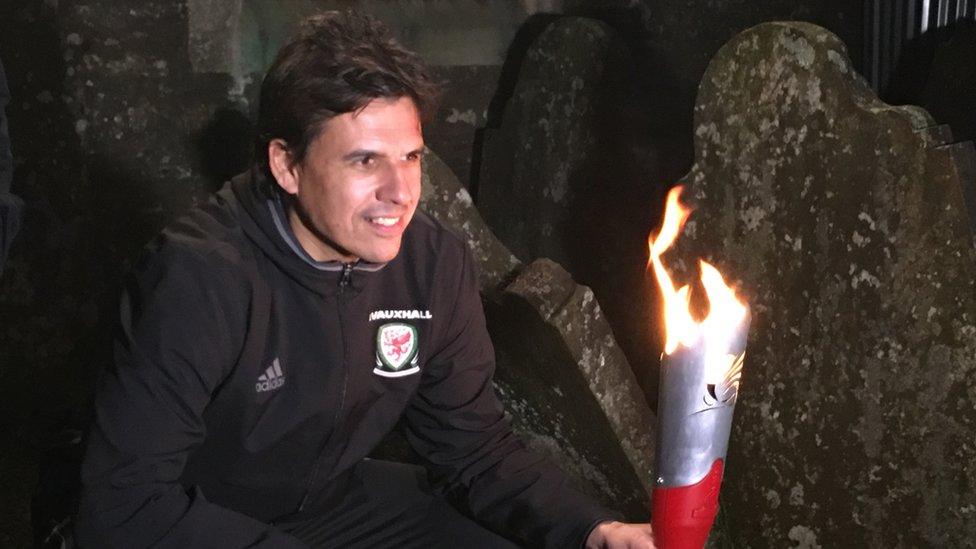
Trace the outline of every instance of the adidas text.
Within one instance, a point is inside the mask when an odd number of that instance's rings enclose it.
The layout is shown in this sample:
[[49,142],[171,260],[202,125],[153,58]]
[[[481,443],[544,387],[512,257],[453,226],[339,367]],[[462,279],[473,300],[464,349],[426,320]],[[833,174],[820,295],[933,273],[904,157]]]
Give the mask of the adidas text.
[[280,365],[279,359],[276,358],[263,374],[259,376],[255,388],[257,393],[271,391],[279,388],[285,384],[285,378]]
[[255,385],[257,392],[265,392],[273,390],[278,388],[285,384],[285,378],[278,378],[273,380],[262,382],[257,382]]

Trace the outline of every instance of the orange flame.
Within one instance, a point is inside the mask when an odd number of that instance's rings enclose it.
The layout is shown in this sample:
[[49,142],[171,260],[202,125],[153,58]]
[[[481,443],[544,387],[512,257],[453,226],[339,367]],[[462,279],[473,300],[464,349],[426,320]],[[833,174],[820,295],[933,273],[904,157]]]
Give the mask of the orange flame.
[[728,286],[720,272],[707,262],[700,260],[701,279],[709,304],[708,315],[700,323],[694,319],[690,311],[691,288],[687,284],[677,289],[661,260],[661,255],[671,247],[691,213],[690,209],[681,204],[679,199],[683,190],[683,186],[676,186],[668,194],[664,218],[661,229],[657,236],[649,236],[648,243],[650,253],[649,264],[653,268],[664,302],[665,354],[672,355],[679,346],[692,347],[704,337],[707,378],[711,380],[720,380],[736,357],[727,354],[729,341],[736,329],[746,316],[749,309],[737,298],[733,289]]

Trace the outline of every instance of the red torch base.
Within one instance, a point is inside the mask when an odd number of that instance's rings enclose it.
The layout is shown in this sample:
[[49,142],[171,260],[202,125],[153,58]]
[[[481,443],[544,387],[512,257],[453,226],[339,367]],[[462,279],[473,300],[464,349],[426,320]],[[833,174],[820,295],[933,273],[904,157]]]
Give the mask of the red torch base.
[[718,497],[724,468],[723,459],[718,459],[713,464],[708,474],[700,481],[694,485],[653,489],[652,494],[652,524],[656,546],[660,549],[702,549],[707,539],[718,511]]

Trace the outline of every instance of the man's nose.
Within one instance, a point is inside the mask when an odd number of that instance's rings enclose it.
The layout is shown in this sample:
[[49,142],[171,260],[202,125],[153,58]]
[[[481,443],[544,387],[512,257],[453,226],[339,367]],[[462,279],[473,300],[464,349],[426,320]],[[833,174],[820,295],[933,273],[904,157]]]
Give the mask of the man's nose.
[[384,175],[384,179],[377,192],[377,197],[380,201],[398,204],[409,204],[413,198],[412,194],[413,190],[413,180],[419,177],[419,172],[413,165],[404,165],[394,164],[389,166]]

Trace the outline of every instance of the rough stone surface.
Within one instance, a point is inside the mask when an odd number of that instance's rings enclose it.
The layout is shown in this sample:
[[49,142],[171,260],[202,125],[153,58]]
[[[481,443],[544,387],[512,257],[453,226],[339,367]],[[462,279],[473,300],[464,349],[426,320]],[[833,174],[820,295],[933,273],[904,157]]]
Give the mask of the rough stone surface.
[[0,417],[0,493],[0,546],[30,547],[30,502],[42,463],[66,427],[81,427],[87,422],[86,406],[94,373],[111,352],[104,338],[111,326],[109,314],[119,292],[121,275],[143,245],[174,212],[182,211],[209,190],[209,181],[195,170],[194,129],[204,126],[211,110],[225,99],[219,76],[188,78],[184,4],[168,2],[128,3],[104,0],[84,3],[33,2],[0,7],[3,60],[15,100],[8,111],[16,168],[13,190],[27,201],[25,221],[0,284]]
[[490,102],[501,72],[501,67],[492,65],[473,66],[437,66],[432,68],[436,78],[443,83],[440,106],[433,119],[424,126],[425,141],[436,150],[439,156],[451,169],[465,188],[471,189],[472,157],[478,128],[485,126],[487,114],[487,106]]
[[[536,449],[553,458],[586,491],[637,520],[647,517],[647,494],[651,486],[653,451],[653,418],[630,369],[590,289],[576,284],[567,272],[551,260],[538,260],[525,268],[492,234],[453,173],[430,151],[424,159],[422,206],[426,211],[465,238],[479,262],[481,287],[486,299],[488,322],[498,359],[496,386],[518,432]],[[409,455],[407,447],[395,439],[389,442],[382,456],[403,458]]]
[[591,183],[572,177],[598,143],[599,136],[593,131],[599,122],[601,95],[608,91],[600,88],[604,78],[618,84],[622,75],[618,71],[626,62],[625,46],[608,27],[594,20],[565,17],[553,23],[539,37],[526,54],[513,95],[506,106],[501,128],[488,134],[479,189],[479,204],[501,238],[522,258],[547,257],[561,258],[567,255],[565,235],[570,234],[575,217],[571,207],[578,199],[579,187]]
[[281,46],[279,29],[309,15],[328,10],[354,9],[363,13],[368,13],[387,23],[405,45],[420,54],[432,64],[446,66],[500,65],[513,36],[521,22],[534,12],[558,9],[558,3],[520,2],[488,3],[476,0],[390,2],[385,0],[186,0],[189,10],[191,44],[198,50],[191,58],[195,68],[210,72],[234,73],[240,64],[240,50],[255,39],[249,33],[269,30],[269,24],[273,32],[264,34],[263,41],[272,54]]
[[241,19],[242,5],[240,0],[218,2],[203,0],[186,0],[188,28],[188,47],[191,67],[198,72],[220,72],[237,75],[241,73]]
[[432,151],[428,150],[424,157],[423,164],[421,207],[428,213],[443,223],[465,239],[479,264],[479,281],[482,292],[491,293],[511,277],[521,264],[498,240],[491,232],[474,206],[470,195],[447,165]]
[[972,433],[976,424],[976,254],[963,191],[974,182],[961,180],[972,146],[943,144],[947,136],[923,110],[882,104],[853,71],[842,42],[822,28],[800,23],[770,23],[743,32],[718,51],[702,81],[695,111],[696,163],[684,180],[690,185],[689,200],[698,206],[671,261],[689,267],[694,257],[706,256],[737,279],[752,308],[753,321],[723,494],[734,544],[746,547],[968,547],[976,535],[976,458]]
[[624,41],[608,26],[592,19],[568,17],[552,21],[526,50],[511,97],[505,105],[498,128],[486,128],[477,197],[478,205],[498,238],[523,262],[546,256],[566,267],[580,283],[592,287],[634,369],[645,387],[652,385],[641,376],[650,376],[656,367],[658,342],[649,329],[653,295],[646,272],[646,237],[654,193],[641,166],[645,159],[639,153],[641,111],[629,108],[634,97],[630,76],[634,68]]
[[648,515],[648,496],[652,479],[653,441],[653,416],[646,405],[625,357],[618,347],[590,289],[575,283],[569,273],[550,260],[540,259],[528,265],[501,295],[487,303],[487,314],[498,361],[496,384],[515,428],[531,446],[550,456],[575,479],[580,487],[609,506],[620,510],[633,520],[646,520]]

